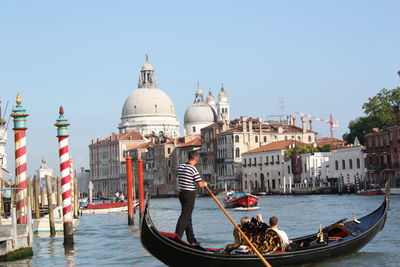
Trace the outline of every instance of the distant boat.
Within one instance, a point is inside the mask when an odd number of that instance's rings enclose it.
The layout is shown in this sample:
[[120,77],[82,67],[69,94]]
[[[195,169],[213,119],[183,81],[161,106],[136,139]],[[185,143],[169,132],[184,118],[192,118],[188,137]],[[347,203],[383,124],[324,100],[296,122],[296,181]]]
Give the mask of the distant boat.
[[393,195],[400,195],[400,188],[390,188],[390,194]]
[[228,195],[224,200],[224,204],[226,208],[236,208],[240,207],[247,208],[257,206],[257,204],[259,200],[259,198],[253,195],[246,193],[235,193]]
[[382,190],[384,189],[368,189],[370,190],[365,190],[357,191],[357,194],[362,195],[379,195],[384,194],[386,193]]
[[[103,214],[119,212],[124,212],[128,211],[128,203],[126,202],[110,202],[106,203],[102,203],[96,204],[90,203],[85,207],[81,208],[82,215],[83,214]],[[140,203],[136,202],[135,207]]]

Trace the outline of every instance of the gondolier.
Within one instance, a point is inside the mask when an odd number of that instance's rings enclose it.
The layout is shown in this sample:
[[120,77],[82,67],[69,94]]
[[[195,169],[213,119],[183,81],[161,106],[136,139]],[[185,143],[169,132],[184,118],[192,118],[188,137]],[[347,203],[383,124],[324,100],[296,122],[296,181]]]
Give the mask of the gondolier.
[[199,244],[195,238],[192,225],[192,213],[194,206],[196,194],[196,184],[200,187],[207,186],[207,182],[202,180],[198,171],[195,166],[197,164],[199,157],[198,153],[195,151],[190,151],[188,155],[188,162],[183,164],[178,165],[177,170],[177,176],[179,196],[179,200],[181,204],[181,213],[177,223],[175,232],[181,239],[185,231],[186,233],[187,241],[191,244]]

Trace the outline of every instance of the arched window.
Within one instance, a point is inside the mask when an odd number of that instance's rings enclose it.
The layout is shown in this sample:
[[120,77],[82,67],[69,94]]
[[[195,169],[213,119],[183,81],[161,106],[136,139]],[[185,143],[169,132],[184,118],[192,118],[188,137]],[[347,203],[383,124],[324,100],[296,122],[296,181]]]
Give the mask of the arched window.
[[267,138],[268,137],[264,136],[264,142],[267,142]]
[[344,170],[346,167],[345,160],[342,160],[342,169]]
[[338,170],[339,169],[339,165],[337,159],[335,162],[335,170]]
[[258,143],[258,136],[255,136],[255,142]]
[[235,150],[235,157],[240,157],[240,150],[241,149],[237,148]]
[[235,137],[235,143],[238,143],[239,141],[239,136],[237,134]]
[[358,158],[356,160],[356,164],[358,170],[360,167],[360,159]]
[[352,159],[349,159],[349,168],[352,169],[353,168],[353,164]]

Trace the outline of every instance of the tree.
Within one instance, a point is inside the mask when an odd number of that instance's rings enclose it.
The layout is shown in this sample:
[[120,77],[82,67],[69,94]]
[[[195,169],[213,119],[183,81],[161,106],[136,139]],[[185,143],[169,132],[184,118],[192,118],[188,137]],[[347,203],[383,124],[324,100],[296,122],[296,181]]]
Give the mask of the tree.
[[365,134],[370,133],[373,128],[381,128],[393,125],[394,122],[392,112],[393,106],[400,105],[400,86],[395,89],[389,90],[384,88],[379,91],[375,96],[368,98],[368,102],[363,104],[362,108],[366,116],[360,117],[350,121],[348,128],[351,130],[343,135],[343,139],[347,141],[347,143],[353,143],[356,136],[357,136],[361,144],[364,144],[365,139],[364,138]]

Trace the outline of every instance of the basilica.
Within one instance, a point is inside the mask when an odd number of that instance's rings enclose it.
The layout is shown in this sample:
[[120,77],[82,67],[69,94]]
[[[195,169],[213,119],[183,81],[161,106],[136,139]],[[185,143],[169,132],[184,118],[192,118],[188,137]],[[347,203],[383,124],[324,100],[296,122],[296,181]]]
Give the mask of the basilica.
[[[147,56],[146,61],[142,66],[138,83],[138,88],[129,95],[124,104],[122,111],[121,122],[118,126],[120,133],[132,131],[140,132],[143,136],[150,135],[156,135],[174,138],[180,135],[179,124],[177,120],[174,105],[168,95],[157,86],[153,65],[148,62]],[[200,135],[200,130],[205,127],[218,121],[229,120],[230,109],[227,94],[222,84],[218,97],[218,101],[216,102],[210,90],[208,96],[204,98],[203,91],[198,84],[195,94],[195,98],[193,104],[188,107],[184,115],[184,135]]]

